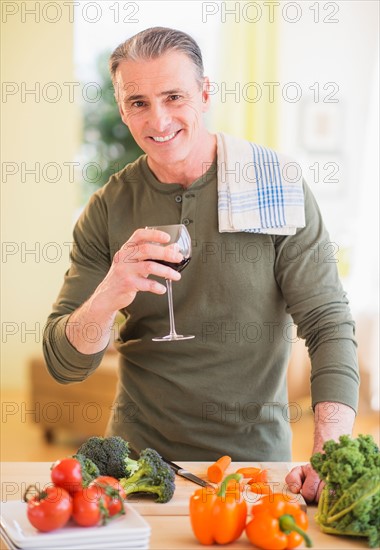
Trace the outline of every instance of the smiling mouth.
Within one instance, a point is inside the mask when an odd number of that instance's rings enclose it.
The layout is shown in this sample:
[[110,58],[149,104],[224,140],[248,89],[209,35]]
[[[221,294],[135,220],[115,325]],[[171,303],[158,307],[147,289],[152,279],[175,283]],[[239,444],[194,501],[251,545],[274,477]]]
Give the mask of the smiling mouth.
[[180,131],[181,130],[179,130],[165,136],[161,137],[157,136],[158,137],[150,136],[153,141],[157,143],[164,143],[173,140]]

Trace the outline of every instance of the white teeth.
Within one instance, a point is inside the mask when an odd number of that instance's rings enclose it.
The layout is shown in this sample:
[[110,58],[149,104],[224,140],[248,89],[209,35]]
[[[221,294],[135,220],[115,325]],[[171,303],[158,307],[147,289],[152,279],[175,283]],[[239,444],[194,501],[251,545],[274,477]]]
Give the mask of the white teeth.
[[165,142],[171,140],[176,134],[176,132],[173,133],[165,137],[153,137],[153,140],[157,142]]

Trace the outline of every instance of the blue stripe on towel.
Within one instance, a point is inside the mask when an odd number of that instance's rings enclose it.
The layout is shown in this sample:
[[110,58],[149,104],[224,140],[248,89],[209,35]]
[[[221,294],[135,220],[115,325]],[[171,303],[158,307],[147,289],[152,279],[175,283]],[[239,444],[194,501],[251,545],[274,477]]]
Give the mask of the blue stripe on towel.
[[271,194],[271,198],[272,200],[268,202],[268,207],[271,213],[271,220],[274,227],[279,227],[277,208],[271,208],[271,204],[273,206],[278,203],[275,192],[276,188],[275,174],[274,171],[272,155],[270,160],[269,155],[270,151],[263,149],[266,156],[266,161],[264,164],[266,171],[269,176],[269,182]]
[[272,176],[268,162],[268,158],[264,149],[260,146],[258,146],[261,156],[264,169],[266,187],[265,192],[266,190],[267,199],[265,204],[268,214],[270,221],[270,227],[276,227],[275,218],[273,208],[271,208],[271,203],[273,200],[273,181]]
[[[285,220],[284,205],[283,186],[279,168],[279,161],[277,155],[273,150],[264,148],[261,146],[255,146],[259,148],[266,176],[267,191],[266,189],[267,202],[264,204],[268,210],[271,221],[270,227],[281,227],[286,225]],[[271,195],[272,200],[268,200],[269,195]]]
[[256,156],[257,152],[256,149],[255,144],[250,143],[250,145],[252,149],[253,156],[253,160],[255,171],[257,185],[258,195],[259,208],[260,218],[261,227],[268,227],[267,224],[267,220],[265,224],[264,226],[263,215],[262,203],[261,188],[262,188],[261,183],[262,177],[258,175],[258,168],[257,170],[258,163],[256,160]]
[[[279,196],[279,204],[280,222],[280,226],[282,227],[287,225],[285,213],[284,198],[284,191],[282,179],[280,172],[280,167],[277,154],[274,152],[277,161],[276,168],[277,177],[279,182],[278,188]],[[303,193],[302,196],[303,198]]]
[[272,150],[264,148],[253,143],[250,143],[252,151],[254,165],[255,169],[258,197],[260,212],[260,219],[263,227],[267,228],[271,227],[282,227],[286,225],[284,203],[283,185],[280,170],[280,164],[276,153]]

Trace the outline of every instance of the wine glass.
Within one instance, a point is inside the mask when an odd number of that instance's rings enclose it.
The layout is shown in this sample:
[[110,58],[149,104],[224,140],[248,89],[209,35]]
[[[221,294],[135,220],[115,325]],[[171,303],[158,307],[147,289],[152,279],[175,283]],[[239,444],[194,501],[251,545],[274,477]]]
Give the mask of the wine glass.
[[[179,246],[179,251],[183,256],[183,260],[179,263],[168,262],[161,260],[153,260],[161,264],[168,266],[177,271],[180,272],[188,265],[191,259],[192,248],[191,247],[191,238],[185,225],[181,224],[169,225],[150,227],[148,229],[156,229],[164,232],[170,234],[170,241],[160,246],[165,246],[177,243]],[[170,330],[169,334],[165,336],[152,338],[152,340],[160,342],[193,339],[194,335],[182,335],[176,333],[174,317],[172,291],[172,280],[165,279],[167,288],[169,310]]]

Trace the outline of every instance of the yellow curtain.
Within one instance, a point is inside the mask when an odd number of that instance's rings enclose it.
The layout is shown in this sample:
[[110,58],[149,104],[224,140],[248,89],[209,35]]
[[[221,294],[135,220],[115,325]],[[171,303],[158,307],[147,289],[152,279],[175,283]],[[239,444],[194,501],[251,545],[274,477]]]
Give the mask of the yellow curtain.
[[280,86],[275,84],[279,81],[277,64],[279,15],[274,4],[272,9],[269,2],[238,2],[228,1],[219,4],[220,25],[218,67],[215,80],[212,84],[212,105],[211,120],[214,130],[233,134],[275,149],[278,119],[278,105],[281,94]]

